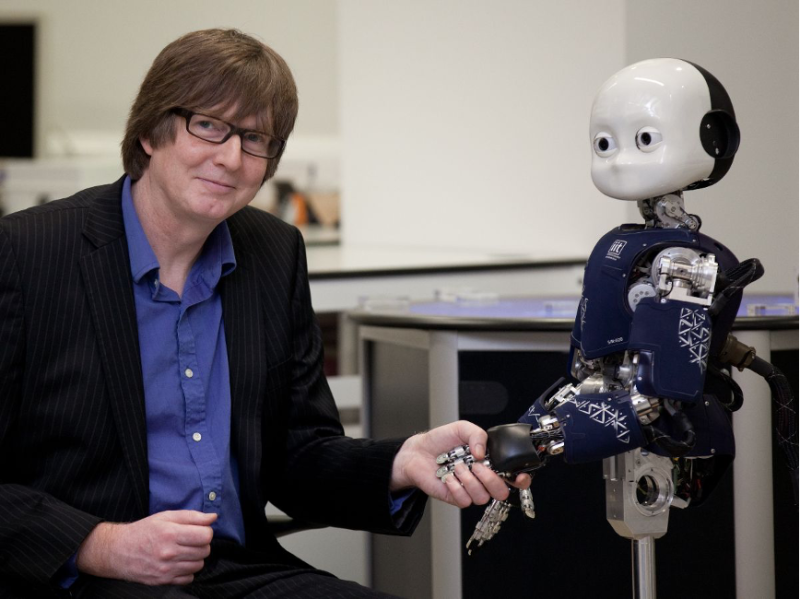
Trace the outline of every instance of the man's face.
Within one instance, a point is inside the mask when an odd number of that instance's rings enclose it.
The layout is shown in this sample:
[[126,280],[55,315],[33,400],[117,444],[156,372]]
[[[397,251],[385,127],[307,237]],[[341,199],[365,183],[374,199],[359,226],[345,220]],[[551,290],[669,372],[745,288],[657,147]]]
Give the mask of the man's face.
[[[145,139],[141,140],[142,146],[150,157],[150,163],[143,177],[148,177],[148,188],[153,195],[153,200],[158,202],[181,222],[195,222],[214,225],[224,220],[248,204],[260,189],[269,160],[241,152],[241,138],[235,134],[223,144],[215,144],[200,139],[187,132],[185,118],[175,115],[175,140],[155,148]],[[235,107],[221,114],[212,108],[202,112],[232,122]],[[235,124],[246,129],[258,129],[256,116],[251,116]]]

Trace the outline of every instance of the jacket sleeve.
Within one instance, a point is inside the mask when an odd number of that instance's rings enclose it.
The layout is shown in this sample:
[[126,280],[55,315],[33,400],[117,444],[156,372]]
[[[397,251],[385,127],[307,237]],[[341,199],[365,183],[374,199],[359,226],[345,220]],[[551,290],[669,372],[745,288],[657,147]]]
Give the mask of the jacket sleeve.
[[421,517],[425,502],[425,495],[417,492],[407,500],[406,518],[392,519],[389,490],[390,477],[394,457],[405,439],[377,441],[344,437],[337,410],[323,370],[323,350],[320,330],[311,305],[305,252],[302,237],[297,233],[297,263],[292,295],[293,353],[290,381],[289,429],[287,439],[287,459],[278,484],[271,484],[271,498],[277,506],[293,516],[340,527],[392,534],[410,534]]
[[19,430],[23,398],[23,377],[26,351],[25,336],[24,295],[11,242],[0,221],[0,582],[0,592],[5,583],[16,580],[37,585],[48,584],[59,569],[77,550],[80,544],[100,519],[73,508],[50,495],[17,483],[20,477],[15,468],[15,455],[14,436],[25,432]]

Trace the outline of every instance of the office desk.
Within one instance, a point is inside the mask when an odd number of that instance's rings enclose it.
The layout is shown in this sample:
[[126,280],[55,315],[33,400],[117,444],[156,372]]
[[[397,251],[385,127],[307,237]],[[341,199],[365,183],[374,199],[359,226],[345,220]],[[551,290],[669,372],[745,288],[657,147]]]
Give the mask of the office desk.
[[307,247],[309,276],[313,306],[316,312],[340,312],[357,308],[364,298],[380,296],[405,297],[413,300],[434,297],[436,290],[444,288],[468,288],[505,295],[519,295],[536,296],[562,294],[580,294],[585,258],[558,260],[542,260],[530,255],[418,249],[411,248],[359,247],[324,245]]
[[[358,310],[349,314],[361,327],[365,429],[369,437],[399,436],[466,417],[484,427],[513,421],[566,370],[569,339],[577,298],[515,299],[482,305],[413,302],[406,310]],[[533,491],[538,518],[527,523],[517,509],[497,537],[468,558],[463,546],[483,511],[479,507],[461,511],[435,501],[412,539],[372,538],[372,586],[407,597],[426,598],[559,595],[565,597],[631,597],[630,542],[617,536],[606,522],[601,463],[568,466],[556,459],[534,477]],[[772,455],[769,389],[756,374],[747,372],[735,375],[746,396],[745,406],[734,418],[739,456],[711,497],[702,506],[671,511],[669,533],[657,542],[658,586],[663,597],[775,597],[773,530],[778,535],[779,573],[788,568],[791,585],[796,583],[796,510],[792,509],[788,476],[776,476],[776,508],[781,510],[777,529],[773,523]],[[798,316],[746,316],[746,304],[735,326],[737,338],[756,347],[762,359],[781,361],[796,386]],[[747,298],[752,306],[775,302],[762,297]]]

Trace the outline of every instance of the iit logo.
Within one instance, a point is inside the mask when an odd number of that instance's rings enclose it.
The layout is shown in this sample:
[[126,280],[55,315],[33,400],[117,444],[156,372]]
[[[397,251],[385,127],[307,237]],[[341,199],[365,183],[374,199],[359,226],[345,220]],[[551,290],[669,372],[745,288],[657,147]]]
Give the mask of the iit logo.
[[622,252],[628,241],[620,240],[615,240],[612,244],[607,251],[606,258],[613,260],[619,260]]

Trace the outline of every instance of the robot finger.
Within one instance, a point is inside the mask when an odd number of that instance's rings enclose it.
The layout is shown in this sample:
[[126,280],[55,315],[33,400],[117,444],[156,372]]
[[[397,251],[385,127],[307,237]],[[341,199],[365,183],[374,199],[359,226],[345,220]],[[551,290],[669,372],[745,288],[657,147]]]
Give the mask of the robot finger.
[[[436,458],[436,462],[439,467],[436,472],[436,476],[442,480],[449,474],[454,474],[456,465],[463,463],[470,469],[475,461],[475,457],[471,454],[467,445],[463,445],[457,447],[450,451],[441,454]],[[483,460],[483,464],[491,467],[489,460]]]
[[471,455],[470,450],[468,445],[463,445],[441,454],[436,458],[436,463],[440,465],[459,460]]
[[523,512],[527,517],[532,519],[535,518],[535,512],[532,494],[529,488],[524,489],[520,489],[519,492],[520,506]]
[[485,510],[483,516],[476,526],[475,530],[465,546],[471,556],[472,551],[469,546],[474,542],[477,542],[477,547],[481,546],[498,532],[503,522],[507,519],[510,507],[510,504],[504,501],[493,500],[491,504]]

